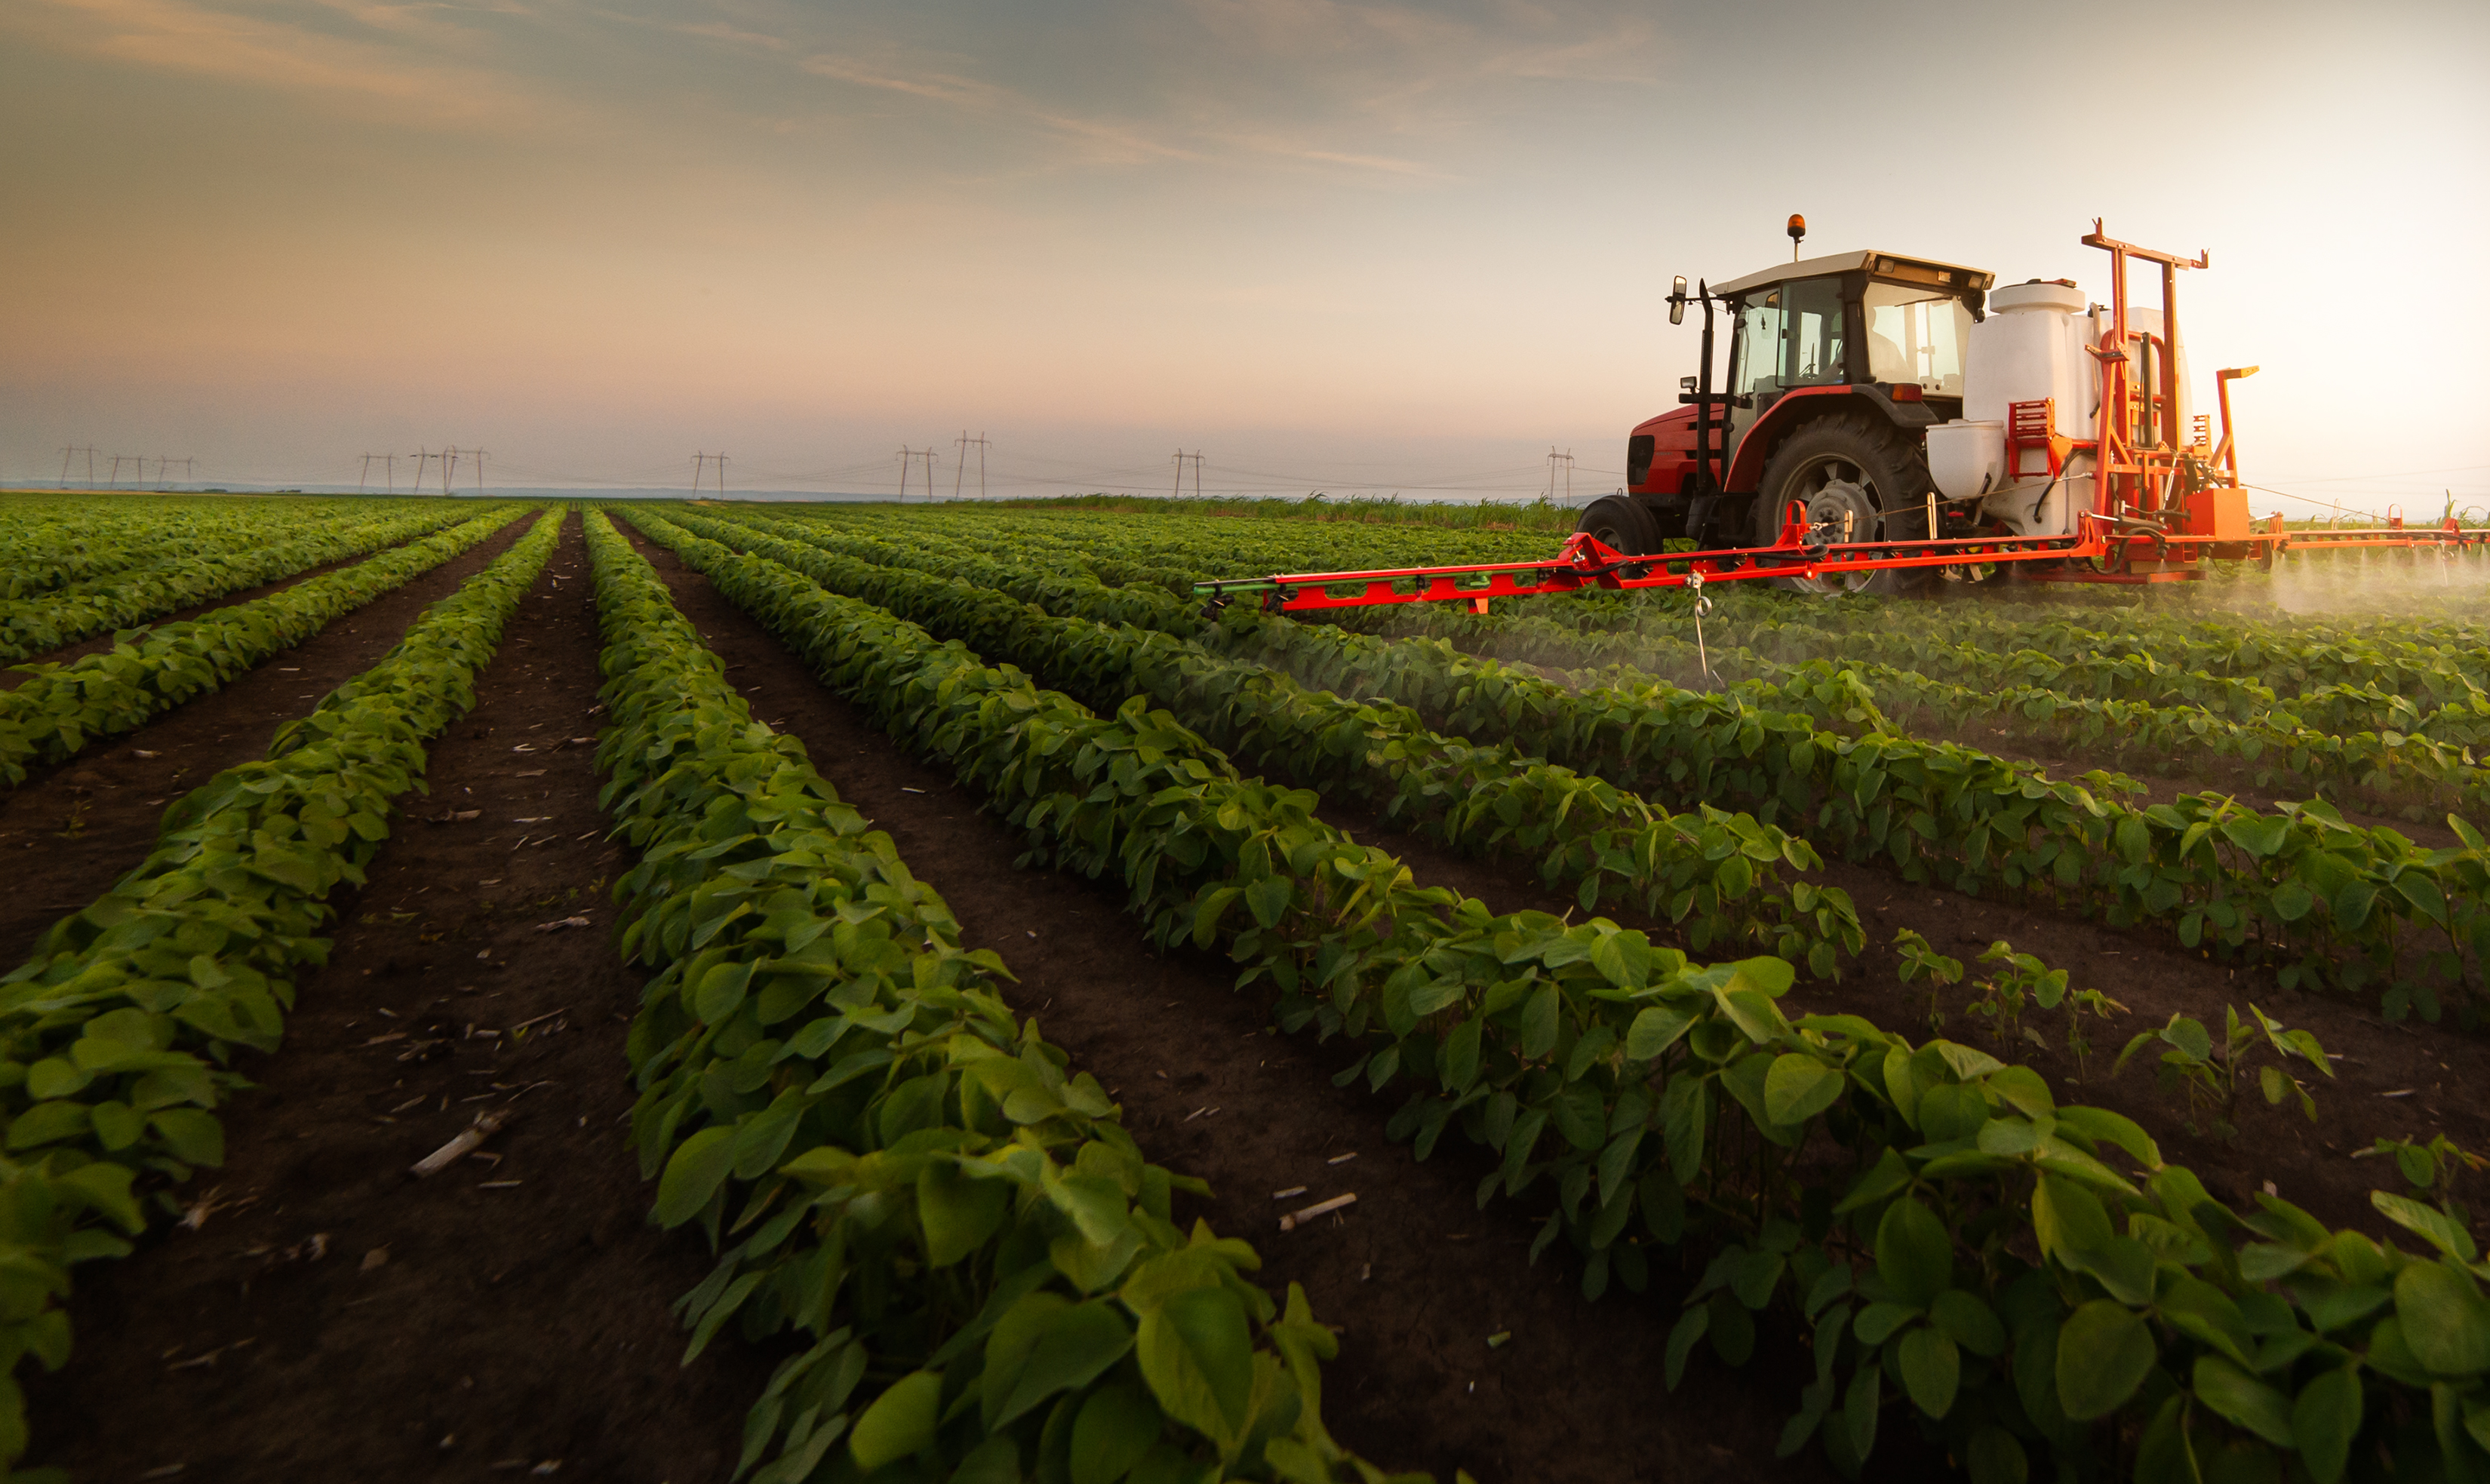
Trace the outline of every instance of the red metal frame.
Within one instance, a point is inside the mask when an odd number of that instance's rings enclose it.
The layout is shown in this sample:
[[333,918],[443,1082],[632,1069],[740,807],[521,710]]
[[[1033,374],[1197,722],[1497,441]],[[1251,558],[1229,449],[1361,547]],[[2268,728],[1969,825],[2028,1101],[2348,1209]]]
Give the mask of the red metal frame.
[[2075,578],[2062,570],[2029,570],[2028,579],[2147,583],[2189,580],[2196,573],[2168,567],[2177,550],[2243,544],[2280,552],[2291,548],[2490,546],[2490,531],[2465,530],[2451,520],[2437,528],[2284,533],[2278,516],[2244,542],[2211,536],[2113,534],[2103,538],[1982,537],[1898,542],[1816,543],[1804,522],[1787,520],[1773,546],[1628,557],[1582,532],[1571,535],[1552,561],[1289,574],[1200,583],[1194,587],[1217,607],[1240,596],[1258,595],[1265,611],[1292,613],[1415,602],[1462,601],[1480,608],[1491,599],[1575,592],[1586,589],[1636,590],[1738,580],[1832,577],[1853,572],[1962,565],[2098,562],[2107,566]]

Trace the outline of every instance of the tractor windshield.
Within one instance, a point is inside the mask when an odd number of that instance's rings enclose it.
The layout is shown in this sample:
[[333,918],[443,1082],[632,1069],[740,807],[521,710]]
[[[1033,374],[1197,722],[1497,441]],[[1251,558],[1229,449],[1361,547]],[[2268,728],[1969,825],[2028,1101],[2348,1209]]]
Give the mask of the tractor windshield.
[[1967,306],[1951,294],[1870,281],[1863,293],[1870,379],[1879,383],[1917,384],[1931,393],[1956,397],[1962,393],[1963,354],[1973,317]]

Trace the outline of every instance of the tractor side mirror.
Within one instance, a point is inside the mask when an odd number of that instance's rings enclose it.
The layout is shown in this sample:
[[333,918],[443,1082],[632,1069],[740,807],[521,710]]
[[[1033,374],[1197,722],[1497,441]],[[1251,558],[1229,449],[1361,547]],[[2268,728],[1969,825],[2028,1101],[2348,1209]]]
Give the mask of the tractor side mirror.
[[1673,282],[1673,288],[1668,300],[1670,308],[1669,319],[1672,325],[1683,324],[1687,292],[1687,280],[1684,276],[1675,276]]

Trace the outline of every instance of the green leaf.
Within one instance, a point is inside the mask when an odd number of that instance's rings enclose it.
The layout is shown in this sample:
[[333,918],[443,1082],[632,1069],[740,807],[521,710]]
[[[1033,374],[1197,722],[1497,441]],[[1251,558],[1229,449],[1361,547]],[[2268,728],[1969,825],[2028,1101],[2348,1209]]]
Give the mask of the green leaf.
[[2486,1302],[2470,1275],[2444,1263],[2412,1262],[2396,1277],[2393,1288],[2396,1314],[2401,1323],[2403,1338],[2415,1358],[2431,1374],[2452,1378],[2473,1377],[2490,1369],[2490,1302]]
[[1954,1262],[1952,1237],[1937,1216],[1915,1199],[1905,1196],[1890,1206],[1878,1225],[1875,1245],[1878,1273],[1896,1301],[1924,1309],[1952,1283]]
[[2321,1374],[2302,1388],[2290,1412],[2290,1430],[2314,1484],[2335,1484],[2342,1478],[2354,1440],[2360,1431],[2363,1413],[2363,1388],[2357,1366],[2349,1365]]
[[1707,1305],[1698,1304],[1685,1310],[1672,1328],[1665,1352],[1665,1382],[1672,1392],[1682,1379],[1684,1369],[1695,1344],[1703,1338],[1708,1328],[1710,1311]]
[[1996,1357],[2005,1352],[2007,1337],[2005,1327],[1989,1305],[1974,1294],[1961,1289],[1950,1289],[1938,1295],[1930,1307],[1931,1323],[1963,1349],[1985,1357]]
[[1797,1052],[1776,1057],[1767,1075],[1763,1093],[1767,1116],[1771,1121],[1782,1124],[1798,1124],[1825,1111],[1837,1100],[1847,1081],[1841,1071],[1813,1057]]
[[1245,1311],[1236,1295],[1222,1288],[1192,1288],[1173,1293],[1143,1314],[1139,1333],[1139,1360],[1144,1377],[1164,1412],[1215,1440],[1233,1439],[1247,1423],[1254,1369]]
[[2029,1461],[2022,1444],[2012,1434],[1998,1426],[1983,1426],[1973,1434],[1965,1450],[1965,1463],[1973,1484],[2028,1484]]
[[1906,1391],[1916,1406],[1932,1418],[1944,1418],[1954,1401],[1960,1379],[1960,1357],[1955,1342],[1933,1328],[1924,1326],[1911,1329],[1897,1343],[1896,1358]]
[[1070,1484],[1115,1484],[1132,1469],[1159,1438],[1165,1422],[1159,1409],[1139,1388],[1119,1383],[1099,1389],[1084,1403],[1071,1431]]
[[1012,1184],[1003,1178],[975,1178],[951,1160],[937,1158],[928,1162],[917,1182],[918,1216],[924,1232],[928,1266],[937,1268],[948,1266],[978,1249],[1000,1226],[1007,1209]]
[[1855,1456],[1864,1461],[1873,1448],[1881,1401],[1881,1368],[1871,1363],[1862,1365],[1854,1377],[1844,1400],[1843,1416]]
[[908,1457],[930,1445],[936,1438],[942,1379],[940,1372],[919,1370],[896,1382],[870,1405],[856,1421],[848,1440],[858,1468],[867,1473]]
[[1630,1060],[1646,1061],[1656,1059],[1676,1043],[1696,1021],[1697,1015],[1693,1009],[1669,1005],[1655,1005],[1640,1011],[1632,1023],[1627,1035],[1625,1056]]
[[2274,815],[2227,820],[2219,828],[2225,836],[2254,857],[2261,858],[2271,858],[2280,851],[2288,836],[2291,821],[2287,816]]
[[662,1228],[674,1228],[699,1214],[733,1170],[734,1128],[714,1124],[694,1133],[681,1144],[668,1161],[661,1178],[652,1216]]
[[2069,1316],[2060,1331],[2055,1358],[2059,1402],[2068,1418],[2082,1422],[2109,1414],[2130,1399],[2157,1359],[2157,1348],[2146,1318],[2112,1299],[2096,1299],[2081,1306]]
[[2427,1240],[2447,1256],[2458,1261],[2470,1262],[2476,1256],[2476,1247],[2468,1230],[2436,1208],[2389,1192],[2373,1190],[2371,1197],[2373,1207],[2392,1221]]
[[706,1024],[716,1025],[728,1019],[742,1003],[753,967],[750,961],[718,964],[703,975],[694,998],[694,1013]]
[[1292,878],[1277,875],[1261,877],[1245,887],[1244,893],[1249,909],[1259,925],[1265,929],[1276,927],[1285,916],[1294,896],[1295,884]]
[[219,1168],[224,1160],[223,1133],[219,1122],[211,1113],[195,1108],[167,1108],[149,1114],[148,1123],[173,1156],[186,1164]]
[[[1104,1372],[1134,1346],[1134,1334],[1107,1301],[1090,1301],[1059,1309],[1046,1316],[1019,1372],[1014,1387],[996,1414],[991,1425],[999,1430],[1058,1391],[1080,1389]],[[1189,1293],[1218,1293],[1206,1289]]]
[[2195,1395],[2215,1412],[2281,1448],[2294,1448],[2290,1399],[2220,1355],[2203,1355],[2195,1363],[2192,1379]]

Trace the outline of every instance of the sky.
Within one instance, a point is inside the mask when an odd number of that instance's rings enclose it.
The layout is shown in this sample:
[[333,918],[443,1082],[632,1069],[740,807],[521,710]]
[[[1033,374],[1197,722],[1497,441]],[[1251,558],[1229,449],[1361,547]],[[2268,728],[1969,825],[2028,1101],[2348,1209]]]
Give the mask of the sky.
[[2212,258],[2182,279],[2181,319],[2203,400],[2215,366],[2261,365],[2235,393],[2244,478],[2266,489],[2369,509],[2490,504],[2490,365],[2474,303],[2490,232],[2490,8],[2475,3],[2082,4],[1619,4],[1591,0],[1059,0],[1047,4],[638,0],[9,0],[0,30],[0,482],[54,483],[68,449],[174,460],[195,482],[353,487],[363,472],[404,487],[424,452],[481,449],[487,486],[686,485],[697,453],[724,451],[731,489],[899,490],[902,447],[933,449],[932,485],[1002,495],[1171,487],[1176,451],[1198,451],[1203,490],[1526,496],[1548,487],[1555,449],[1578,496],[1622,484],[1624,438],[1695,368],[1696,327],[1666,324],[1670,276],[1728,279],[1787,258],[1786,216],[1807,215],[1809,255],[1870,247],[1991,269],[2003,281],[2066,276],[2105,300],[2107,256],[2077,242],[2097,217],[2121,240]]

